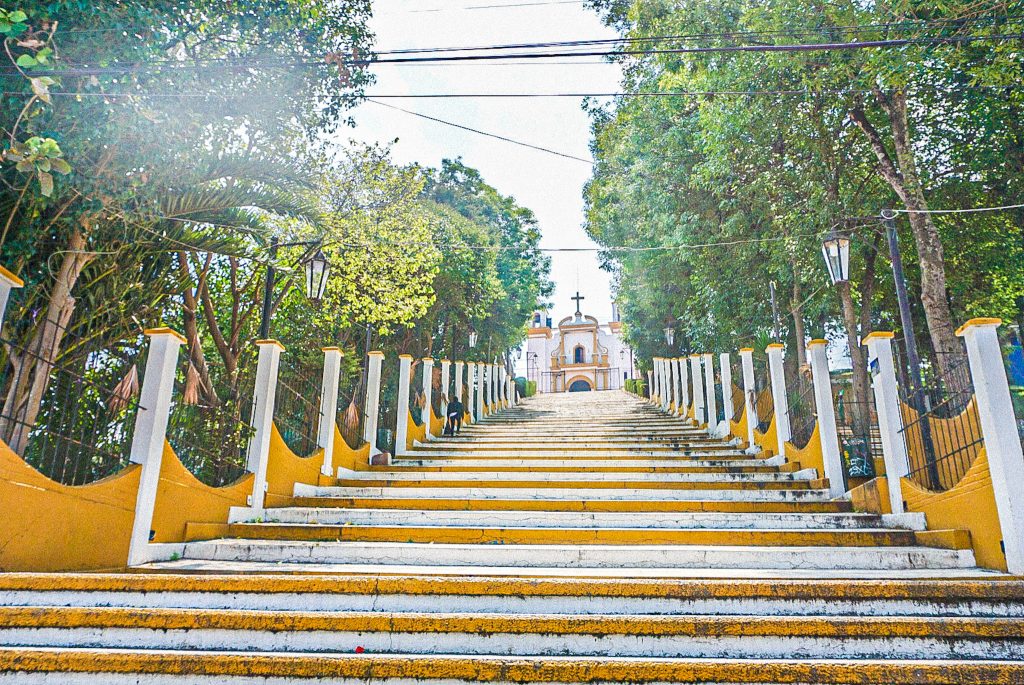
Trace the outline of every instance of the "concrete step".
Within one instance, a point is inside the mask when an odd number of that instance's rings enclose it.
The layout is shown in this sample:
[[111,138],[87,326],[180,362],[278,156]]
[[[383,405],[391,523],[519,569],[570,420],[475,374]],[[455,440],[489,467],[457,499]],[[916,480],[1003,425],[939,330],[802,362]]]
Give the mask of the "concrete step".
[[850,547],[915,546],[918,542],[913,531],[886,529],[812,529],[738,528],[720,529],[710,528],[690,529],[686,528],[538,527],[523,525],[508,527],[461,526],[435,525],[428,519],[419,524],[359,524],[346,522],[341,524],[259,522],[229,524],[227,537],[252,540],[439,543],[485,545],[653,545],[800,547]]
[[[425,524],[458,528],[530,528],[534,529],[639,528],[653,529],[814,530],[856,530],[888,528],[882,516],[870,514],[808,513],[755,513],[679,512],[672,513],[652,511],[628,512],[587,512],[473,511],[353,509],[302,507],[281,507],[261,510],[258,514],[259,521],[266,523],[379,526],[420,526]],[[254,522],[253,510],[236,508],[231,511],[231,523]],[[924,530],[923,517],[900,520],[901,524],[911,523],[915,530]]]
[[[746,683],[806,683],[911,685],[923,683],[1011,683],[1024,681],[1024,664],[1017,661],[796,659],[778,660],[750,659],[667,659],[588,657],[514,657],[458,655],[444,656],[293,653],[289,654],[232,652],[228,651],[4,648],[0,650],[0,682],[77,684],[101,681],[111,685],[172,682],[217,683],[252,683],[255,676],[264,684],[305,683],[466,683],[491,682],[514,683],[717,683],[723,685]],[[141,679],[135,673],[153,674]],[[166,674],[171,680],[156,679]]]
[[428,483],[422,482],[404,486],[379,485],[357,482],[340,486],[316,486],[295,484],[294,497],[316,497],[406,499],[545,500],[586,500],[662,501],[695,500],[764,502],[824,502],[831,498],[828,490],[801,487],[801,483],[784,484],[768,483],[757,485],[743,484],[697,483],[689,483],[682,487],[640,487],[634,483],[627,487],[614,487],[614,483],[603,483],[596,487],[591,483],[574,484],[572,488],[548,487],[535,483],[525,483],[520,487],[494,487],[484,484]]
[[853,511],[849,500],[750,501],[702,499],[686,500],[629,499],[611,500],[587,499],[557,499],[473,498],[451,498],[442,493],[430,498],[420,498],[403,491],[399,497],[296,496],[290,504],[300,507],[399,510],[428,509],[434,511],[556,511],[579,512],[700,512],[733,513],[836,513]]
[[896,617],[902,616],[1024,618],[1024,582],[980,571],[967,580],[866,580],[803,578],[796,580],[774,579],[572,578],[514,576],[360,575],[257,574],[248,576],[163,573],[117,574],[0,574],[0,606],[182,608],[284,611],[339,611],[445,613],[454,610],[483,614],[655,615],[712,615]]
[[724,488],[734,484],[750,483],[755,484],[794,484],[813,480],[817,478],[815,469],[805,469],[793,472],[696,472],[692,471],[667,473],[655,470],[640,472],[594,471],[544,472],[487,471],[462,471],[458,472],[438,471],[409,471],[393,470],[347,471],[339,484],[356,484],[365,481],[393,484],[400,482],[432,487],[438,482],[479,482],[499,486],[507,482],[564,483],[621,483],[623,487],[643,487],[655,484],[680,484],[713,483],[722,484]]
[[720,461],[725,463],[733,461],[749,461],[757,458],[752,455],[734,450],[726,451],[683,451],[676,454],[670,454],[654,452],[646,453],[642,450],[634,452],[602,452],[586,450],[575,450],[546,453],[528,450],[475,450],[463,452],[451,450],[435,450],[430,447],[418,447],[407,455],[393,457],[396,463],[411,459],[472,459],[476,460],[489,459],[548,459],[553,460],[566,459],[575,460],[598,459],[612,460],[625,463],[637,460],[648,460],[655,459],[670,460],[685,464],[695,460],[702,461]]
[[666,568],[734,569],[865,570],[903,570],[972,568],[975,564],[972,551],[909,546],[901,547],[742,546],[724,545],[707,547],[682,545],[446,544],[388,542],[360,542],[223,539],[184,543],[182,559],[198,560],[316,564],[408,565],[434,567],[456,566],[460,567],[495,566],[514,568],[536,567],[582,569],[605,568],[621,569]]
[[628,462],[617,460],[576,458],[563,460],[542,458],[505,459],[501,458],[489,459],[458,458],[416,459],[403,458],[395,459],[392,466],[369,466],[366,471],[374,473],[400,468],[404,471],[426,472],[433,471],[464,472],[474,471],[503,472],[523,471],[528,472],[608,472],[637,473],[642,472],[685,473],[689,472],[724,473],[790,472],[799,470],[798,464],[786,463],[782,457],[767,459],[751,459],[709,460],[693,459],[680,460],[648,459],[632,460]]
[[1018,619],[994,618],[910,617],[888,618],[841,617],[681,616],[528,614],[508,616],[461,613],[401,613],[314,611],[249,611],[214,609],[53,608],[44,612],[35,607],[0,607],[0,644],[24,647],[228,651],[256,653],[356,653],[357,646],[371,654],[616,657],[785,659],[799,653],[804,658],[1010,660],[1024,659],[1024,640]]

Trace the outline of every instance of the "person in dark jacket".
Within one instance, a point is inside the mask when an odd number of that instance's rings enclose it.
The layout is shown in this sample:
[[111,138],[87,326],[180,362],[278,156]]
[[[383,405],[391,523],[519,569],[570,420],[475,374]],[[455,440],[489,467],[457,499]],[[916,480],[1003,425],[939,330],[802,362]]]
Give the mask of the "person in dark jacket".
[[447,406],[447,418],[445,431],[445,435],[452,436],[460,432],[465,410],[461,401],[455,399]]

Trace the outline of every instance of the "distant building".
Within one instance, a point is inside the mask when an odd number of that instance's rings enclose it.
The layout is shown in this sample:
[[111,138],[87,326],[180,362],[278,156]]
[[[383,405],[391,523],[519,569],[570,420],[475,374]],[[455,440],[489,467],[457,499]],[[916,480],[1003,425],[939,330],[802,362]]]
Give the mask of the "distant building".
[[617,389],[622,387],[624,380],[639,377],[633,352],[622,338],[622,327],[617,308],[613,303],[612,320],[602,325],[597,319],[580,311],[580,301],[584,298],[577,293],[575,299],[577,307],[575,315],[562,319],[555,329],[547,311],[535,311],[529,327],[527,350],[527,378],[536,382],[539,393],[572,392]]

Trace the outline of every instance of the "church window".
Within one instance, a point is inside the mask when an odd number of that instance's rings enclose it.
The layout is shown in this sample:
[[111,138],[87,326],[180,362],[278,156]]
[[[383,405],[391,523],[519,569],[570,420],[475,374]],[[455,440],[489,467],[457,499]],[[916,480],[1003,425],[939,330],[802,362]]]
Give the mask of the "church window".
[[582,345],[577,345],[574,349],[574,363],[579,364],[584,363],[584,359],[585,353],[584,349]]

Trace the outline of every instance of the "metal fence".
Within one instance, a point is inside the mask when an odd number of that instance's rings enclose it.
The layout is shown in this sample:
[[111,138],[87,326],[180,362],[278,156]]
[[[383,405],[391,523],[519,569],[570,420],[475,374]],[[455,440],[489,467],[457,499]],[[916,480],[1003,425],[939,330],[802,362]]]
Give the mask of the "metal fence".
[[745,409],[745,400],[743,390],[734,383],[732,389],[733,421],[739,421],[742,416]]
[[791,443],[800,449],[805,448],[812,436],[817,420],[814,401],[813,384],[806,382],[801,382],[787,395],[788,410],[791,432]]
[[842,461],[845,489],[850,489],[851,479],[867,479],[875,476],[874,459],[882,457],[882,445],[877,412],[870,392],[863,398],[856,397],[851,385],[838,386],[835,392],[837,430],[842,454]]
[[80,326],[66,329],[51,321],[21,332],[30,337],[27,344],[11,338],[0,338],[0,391],[3,395],[0,410],[0,438],[27,462],[49,478],[65,484],[78,485],[88,483],[115,473],[128,464],[144,364],[144,337],[111,344],[96,344],[97,336]]
[[318,434],[321,412],[320,401],[322,377],[322,369],[304,368],[300,365],[282,365],[277,384],[274,421],[286,445],[298,456],[307,457],[318,449]]

